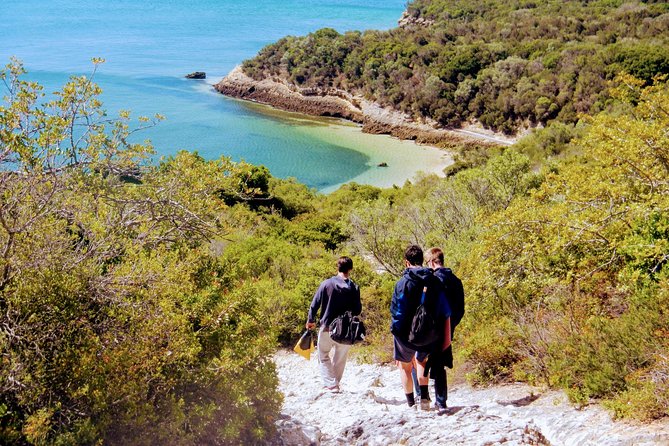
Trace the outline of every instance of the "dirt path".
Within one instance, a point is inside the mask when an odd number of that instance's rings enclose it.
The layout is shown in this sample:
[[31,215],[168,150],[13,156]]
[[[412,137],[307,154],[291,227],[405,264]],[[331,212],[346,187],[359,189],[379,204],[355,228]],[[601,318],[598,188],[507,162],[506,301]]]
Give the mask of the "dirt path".
[[407,407],[401,388],[397,369],[388,366],[348,364],[340,393],[322,392],[316,355],[308,361],[292,352],[281,351],[275,356],[280,382],[280,387],[285,396],[282,419],[279,423],[284,445],[503,445],[669,445],[669,422],[646,425],[638,425],[613,422],[605,410],[595,406],[580,410],[571,407],[562,393],[553,391],[546,392],[521,384],[475,389],[463,384],[449,389],[449,413],[440,415],[435,412],[422,412]]
[[468,129],[453,129],[451,131],[457,134],[464,135],[471,138],[495,143],[500,145],[509,146],[517,141],[513,138],[509,138],[494,134],[490,132],[479,131]]

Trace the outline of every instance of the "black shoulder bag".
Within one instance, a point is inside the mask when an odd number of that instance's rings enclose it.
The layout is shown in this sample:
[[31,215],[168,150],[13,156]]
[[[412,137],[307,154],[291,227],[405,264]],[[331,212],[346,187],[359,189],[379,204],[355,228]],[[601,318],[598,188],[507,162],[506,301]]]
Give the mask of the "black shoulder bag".
[[331,339],[337,343],[351,345],[356,343],[365,339],[366,329],[363,323],[358,316],[353,316],[351,312],[349,311],[334,319],[329,326],[329,331]]

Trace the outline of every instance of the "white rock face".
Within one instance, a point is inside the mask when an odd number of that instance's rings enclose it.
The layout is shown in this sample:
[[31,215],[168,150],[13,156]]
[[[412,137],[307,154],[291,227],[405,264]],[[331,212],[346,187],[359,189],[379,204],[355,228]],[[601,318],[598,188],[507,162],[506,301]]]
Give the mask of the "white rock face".
[[407,406],[399,380],[399,373],[395,367],[375,365],[359,365],[349,361],[343,379],[340,393],[323,392],[319,374],[316,354],[308,361],[294,353],[281,351],[275,356],[280,382],[280,387],[285,396],[281,423],[291,425],[292,433],[282,438],[285,445],[367,445],[371,446],[402,445],[478,445],[483,446],[506,445],[598,445],[611,446],[644,445],[669,445],[669,422],[639,425],[612,421],[606,410],[596,406],[578,410],[569,405],[563,393],[555,391],[546,391],[521,384],[475,389],[465,385],[449,387],[448,413],[440,415],[433,411],[421,412]]

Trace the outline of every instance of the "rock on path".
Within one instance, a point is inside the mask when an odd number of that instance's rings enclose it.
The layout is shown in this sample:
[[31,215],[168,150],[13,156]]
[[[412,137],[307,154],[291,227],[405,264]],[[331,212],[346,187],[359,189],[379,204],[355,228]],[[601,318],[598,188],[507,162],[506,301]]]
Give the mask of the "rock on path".
[[320,379],[316,354],[308,361],[292,352],[280,351],[275,355],[281,390],[285,396],[281,419],[278,423],[283,445],[302,445],[478,445],[482,446],[505,445],[603,445],[607,446],[638,445],[669,445],[669,421],[647,425],[614,422],[603,408],[593,406],[578,410],[569,405],[563,393],[555,391],[545,391],[522,384],[517,384],[477,389],[462,384],[449,389],[449,413],[440,415],[433,411],[423,412],[407,407],[396,368],[389,366],[348,363],[339,393],[323,392]]

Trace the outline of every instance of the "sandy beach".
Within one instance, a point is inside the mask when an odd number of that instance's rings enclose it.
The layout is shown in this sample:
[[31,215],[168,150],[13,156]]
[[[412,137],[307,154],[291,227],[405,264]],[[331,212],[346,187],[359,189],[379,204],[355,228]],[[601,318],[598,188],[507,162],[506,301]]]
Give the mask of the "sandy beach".
[[[362,173],[351,177],[347,182],[353,182],[387,188],[395,185],[400,186],[422,174],[435,174],[443,178],[445,168],[453,163],[452,154],[445,150],[432,146],[419,144],[414,141],[401,139],[387,135],[370,134],[362,131],[362,126],[342,119],[312,116],[280,110],[267,105],[246,101],[239,101],[254,111],[292,126],[294,130],[308,138],[340,146],[344,149],[353,150],[364,155],[367,159],[366,165],[368,169]],[[343,183],[318,190],[323,193],[329,193],[339,188]]]

